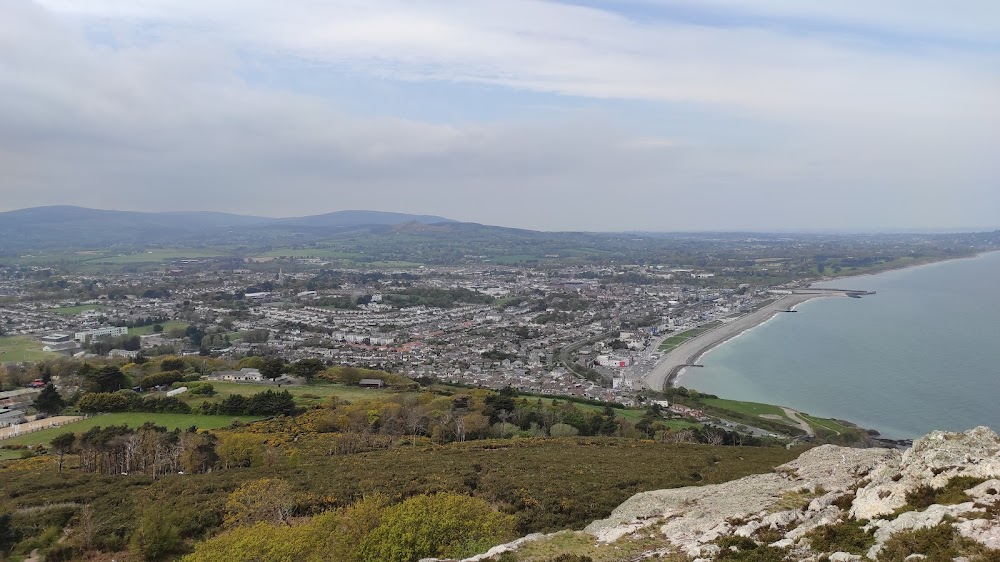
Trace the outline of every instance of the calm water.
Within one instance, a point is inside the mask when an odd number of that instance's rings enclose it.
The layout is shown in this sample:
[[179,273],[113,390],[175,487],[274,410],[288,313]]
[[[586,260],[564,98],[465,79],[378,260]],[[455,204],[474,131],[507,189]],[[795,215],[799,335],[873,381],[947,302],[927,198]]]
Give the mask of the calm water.
[[798,313],[784,313],[717,348],[702,358],[704,369],[688,369],[677,384],[729,398],[782,404],[816,415],[846,419],[894,438],[918,437],[933,429],[962,430],[985,424],[1000,432],[1000,251],[971,259],[957,260],[875,275],[836,280],[826,285],[839,288],[875,290],[879,294],[861,299],[839,298],[816,299],[797,306]]

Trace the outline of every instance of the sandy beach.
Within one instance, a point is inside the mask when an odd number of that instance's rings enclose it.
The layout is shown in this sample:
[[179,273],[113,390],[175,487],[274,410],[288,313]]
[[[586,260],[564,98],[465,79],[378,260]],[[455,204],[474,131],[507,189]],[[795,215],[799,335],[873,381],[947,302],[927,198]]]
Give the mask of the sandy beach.
[[800,303],[816,298],[830,296],[842,296],[842,293],[829,292],[823,293],[790,294],[758,310],[727,322],[713,329],[684,342],[666,354],[651,372],[644,377],[644,382],[652,389],[661,390],[673,382],[684,366],[696,363],[701,356],[714,347],[766,321],[780,312],[789,310]]

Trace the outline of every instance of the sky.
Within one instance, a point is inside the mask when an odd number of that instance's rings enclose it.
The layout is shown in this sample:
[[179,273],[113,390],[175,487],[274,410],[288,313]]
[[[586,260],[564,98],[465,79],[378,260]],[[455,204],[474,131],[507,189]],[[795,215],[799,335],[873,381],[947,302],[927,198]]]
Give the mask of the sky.
[[880,231],[1000,228],[1000,3],[995,0],[754,0],[621,0],[562,2],[543,0],[1,0],[0,5],[0,210],[62,204],[111,209],[156,211],[207,210],[266,216],[301,216],[353,208],[440,215],[458,220],[542,230],[635,230]]

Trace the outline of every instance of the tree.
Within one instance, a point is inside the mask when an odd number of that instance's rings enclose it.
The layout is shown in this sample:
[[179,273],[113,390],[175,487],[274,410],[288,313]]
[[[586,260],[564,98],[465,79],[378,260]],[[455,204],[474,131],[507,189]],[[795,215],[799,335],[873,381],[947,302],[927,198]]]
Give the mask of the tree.
[[87,374],[85,378],[84,389],[89,392],[113,392],[130,386],[128,377],[116,366],[109,365],[100,368]]
[[5,555],[21,540],[21,534],[17,528],[12,524],[12,515],[9,513],[0,514],[0,554]]
[[261,374],[265,377],[270,379],[274,379],[280,376],[283,372],[285,368],[285,362],[279,358],[267,358],[264,362],[260,369]]
[[65,407],[65,403],[58,391],[52,384],[47,384],[36,398],[33,405],[40,412],[47,414],[55,414],[59,412]]
[[160,370],[165,372],[170,371],[182,371],[186,368],[185,359],[171,356],[166,356],[160,362]]
[[63,466],[64,455],[71,452],[76,442],[76,436],[72,431],[55,436],[52,440],[51,445],[58,456],[58,471],[61,473]]
[[326,366],[320,359],[312,358],[308,358],[297,361],[291,365],[291,371],[296,375],[305,379],[310,382],[320,372],[324,370]]

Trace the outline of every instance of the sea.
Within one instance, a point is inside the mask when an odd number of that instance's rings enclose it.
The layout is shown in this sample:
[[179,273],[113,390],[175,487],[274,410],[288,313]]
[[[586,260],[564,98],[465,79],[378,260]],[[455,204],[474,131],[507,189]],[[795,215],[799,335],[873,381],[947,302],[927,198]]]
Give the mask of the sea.
[[778,404],[814,415],[846,420],[894,439],[915,438],[937,429],[957,432],[985,424],[1000,433],[1000,251],[965,259],[957,259],[871,275],[837,279],[817,286],[877,291],[860,299],[842,297],[814,299],[798,305],[795,313],[780,313],[768,321],[711,350],[700,361],[704,368],[687,368],[675,384],[732,399]]

